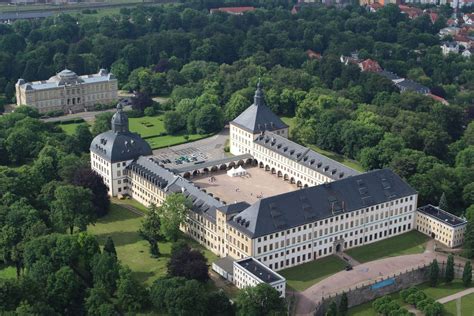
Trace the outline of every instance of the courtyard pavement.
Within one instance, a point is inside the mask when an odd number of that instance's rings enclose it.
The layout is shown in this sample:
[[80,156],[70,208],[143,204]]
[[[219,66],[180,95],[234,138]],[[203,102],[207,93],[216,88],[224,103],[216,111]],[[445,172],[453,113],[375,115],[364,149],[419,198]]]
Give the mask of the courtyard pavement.
[[[296,190],[298,189],[296,185],[288,182],[267,171],[258,167],[250,167],[244,166],[248,173],[246,176],[236,177],[229,177],[225,171],[216,172],[205,175],[193,177],[190,180],[201,188],[212,194],[228,204],[241,201],[245,201],[251,204],[255,203],[260,199]],[[215,181],[210,182],[210,176],[214,177]]]

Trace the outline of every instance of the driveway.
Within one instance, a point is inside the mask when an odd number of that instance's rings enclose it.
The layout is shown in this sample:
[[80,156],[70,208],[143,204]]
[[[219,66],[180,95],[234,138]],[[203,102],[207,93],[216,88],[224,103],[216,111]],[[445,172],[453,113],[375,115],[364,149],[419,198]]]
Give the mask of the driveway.
[[352,271],[342,271],[331,276],[325,279],[302,292],[296,293],[297,297],[296,315],[311,315],[321,298],[334,293],[340,292],[349,288],[378,280],[385,276],[391,275],[431,263],[435,258],[440,262],[446,260],[445,255],[435,253],[431,251],[424,252],[426,253],[386,258],[357,265]]
[[[57,117],[53,117],[45,119],[42,119],[43,121],[48,122],[66,121],[74,119],[82,118],[86,121],[93,121],[95,120],[95,116],[101,113],[110,112],[115,112],[117,108],[107,109],[109,110],[97,111],[79,112],[77,113],[69,114]],[[129,106],[125,106],[124,108],[125,110],[129,110],[132,108]]]

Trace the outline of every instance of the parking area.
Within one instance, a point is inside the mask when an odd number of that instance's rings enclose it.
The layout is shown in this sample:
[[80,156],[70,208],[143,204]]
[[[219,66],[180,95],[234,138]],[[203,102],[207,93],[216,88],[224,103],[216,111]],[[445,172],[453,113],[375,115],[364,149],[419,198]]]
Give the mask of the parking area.
[[188,164],[193,164],[206,161],[208,160],[208,155],[200,151],[194,147],[187,147],[180,149],[172,150],[172,148],[157,155],[155,155],[160,161],[166,167],[172,168],[184,166]]
[[244,166],[247,172],[244,176],[231,177],[224,171],[215,172],[205,175],[194,176],[191,181],[201,188],[229,204],[238,201],[245,201],[252,204],[262,198],[284,193],[298,189],[296,185],[277,177],[277,175],[264,171],[264,169],[257,167],[250,167]]

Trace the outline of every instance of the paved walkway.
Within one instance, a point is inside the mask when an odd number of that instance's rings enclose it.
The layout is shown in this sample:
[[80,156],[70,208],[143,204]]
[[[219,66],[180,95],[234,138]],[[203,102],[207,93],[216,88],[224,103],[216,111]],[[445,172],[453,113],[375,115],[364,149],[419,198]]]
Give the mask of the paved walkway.
[[457,293],[438,299],[437,302],[444,304],[450,301],[452,301],[467,295],[474,293],[474,287],[472,287]]
[[420,254],[407,255],[387,258],[360,264],[350,271],[342,271],[331,276],[314,285],[302,292],[296,293],[297,297],[296,315],[311,315],[319,301],[325,296],[346,290],[352,287],[359,286],[376,281],[384,277],[398,273],[424,265],[428,264],[435,258],[439,261],[447,260],[444,255],[430,251]]
[[342,260],[346,262],[352,266],[353,267],[360,265],[360,262],[359,262],[355,259],[347,254],[348,253],[340,252],[342,253],[337,253],[336,256],[337,256]]

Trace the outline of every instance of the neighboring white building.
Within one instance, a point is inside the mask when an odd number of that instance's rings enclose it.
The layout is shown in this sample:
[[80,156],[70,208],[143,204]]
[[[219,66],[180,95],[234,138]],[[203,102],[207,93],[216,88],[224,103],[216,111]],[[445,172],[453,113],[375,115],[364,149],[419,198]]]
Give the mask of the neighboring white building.
[[91,109],[98,104],[105,104],[115,102],[118,98],[118,92],[117,80],[114,75],[102,69],[96,74],[79,76],[72,71],[66,69],[45,81],[26,82],[25,80],[19,79],[16,84],[16,99],[17,105],[25,105],[36,108],[41,113],[46,113],[52,111],[61,111],[65,113],[72,113],[84,111]]
[[443,55],[445,55],[445,56],[451,53],[459,54],[459,46],[457,42],[451,41],[453,42],[445,42],[440,46],[442,50]]
[[281,297],[285,297],[286,289],[286,280],[284,277],[273,271],[263,264],[251,257],[236,261],[233,264],[233,281],[236,286],[241,289],[247,287],[251,287],[263,283],[267,283],[279,292]]
[[467,221],[432,205],[427,205],[419,208],[418,207],[416,219],[416,229],[421,232],[442,243],[448,247],[451,248],[457,247],[462,245],[464,241],[464,234],[467,223]]

